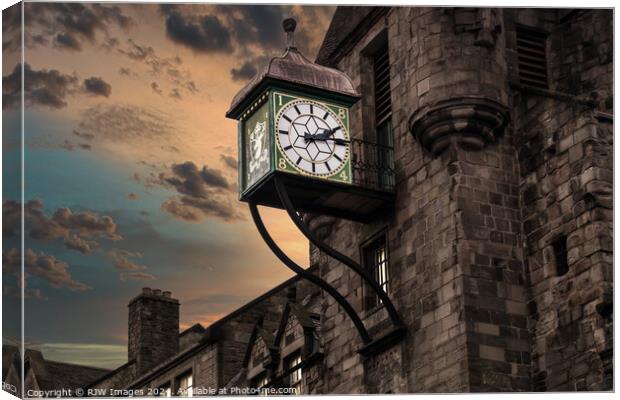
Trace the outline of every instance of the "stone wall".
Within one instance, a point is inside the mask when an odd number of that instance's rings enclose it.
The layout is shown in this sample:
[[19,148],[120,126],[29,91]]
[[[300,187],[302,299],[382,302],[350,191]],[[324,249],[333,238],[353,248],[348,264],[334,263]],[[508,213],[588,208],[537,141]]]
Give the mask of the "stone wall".
[[[514,116],[518,142],[520,175],[521,211],[525,241],[524,248],[527,260],[528,306],[528,324],[532,338],[533,390],[610,390],[609,351],[612,347],[611,338],[606,331],[611,325],[610,305],[612,289],[612,212],[613,146],[611,116],[600,112],[610,110],[612,103],[610,79],[612,69],[611,50],[612,14],[605,10],[580,10],[569,14],[559,13],[560,24],[554,26],[546,19],[523,11],[512,14],[507,28],[510,37],[512,23],[532,25],[551,32],[548,41],[551,93],[535,93],[521,87],[515,99]],[[567,272],[559,269],[561,255],[554,251],[554,243],[565,239]]]

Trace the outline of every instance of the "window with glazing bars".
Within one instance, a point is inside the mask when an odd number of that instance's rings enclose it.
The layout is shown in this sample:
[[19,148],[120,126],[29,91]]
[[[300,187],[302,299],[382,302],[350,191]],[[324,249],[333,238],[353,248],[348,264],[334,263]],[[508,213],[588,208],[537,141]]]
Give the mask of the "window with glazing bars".
[[[290,383],[290,387],[294,389],[296,395],[302,395],[302,380],[303,382],[302,369],[298,368],[293,371],[289,374]],[[288,358],[287,369],[291,370],[300,364],[302,360],[300,352]]]
[[519,78],[520,83],[545,89],[548,89],[547,63],[546,54],[546,43],[547,35],[541,32],[523,27],[517,27],[516,33],[517,43],[518,66]]
[[[389,267],[386,237],[384,233],[377,238],[363,248],[364,265],[385,292],[389,294]],[[381,301],[377,295],[368,287],[368,293],[365,297],[365,303],[366,309],[371,309],[381,304]]]
[[379,169],[379,187],[388,186],[393,186],[393,175],[387,171],[392,169],[393,161],[393,155],[391,149],[393,145],[391,120],[392,112],[391,98],[390,75],[389,48],[387,42],[375,53],[373,59],[374,87],[375,125],[377,144],[379,145],[377,153]]
[[189,371],[182,375],[177,378],[177,395],[185,397],[193,397],[193,378],[192,373],[193,372]]

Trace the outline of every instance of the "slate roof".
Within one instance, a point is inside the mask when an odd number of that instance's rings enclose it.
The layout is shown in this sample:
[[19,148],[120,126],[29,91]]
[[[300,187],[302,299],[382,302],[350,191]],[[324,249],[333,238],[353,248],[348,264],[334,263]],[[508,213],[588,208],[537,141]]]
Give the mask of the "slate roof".
[[42,389],[46,390],[55,389],[71,389],[82,388],[109,372],[110,370],[98,368],[60,362],[50,361],[45,361],[45,368],[48,375],[46,382],[42,382],[37,376],[37,380]]
[[259,94],[267,81],[275,81],[313,88],[317,88],[337,94],[354,98],[360,97],[348,76],[342,72],[338,70],[314,63],[306,58],[296,47],[289,47],[282,56],[272,58],[269,63],[246,84],[234,97],[229,110],[226,114],[227,117],[233,118],[237,115],[244,104],[254,94]]
[[367,28],[366,24],[371,24],[388,11],[390,7],[364,6],[338,6],[333,16],[329,27],[316,57],[316,63],[323,65],[334,67],[338,61],[339,57],[345,48],[344,44],[348,42],[354,42],[360,32],[365,33]]
[[4,381],[6,378],[10,367],[12,363],[16,363],[17,367],[21,363],[19,362],[20,356],[18,347],[13,345],[3,344],[2,347],[2,380]]
[[69,389],[83,388],[93,381],[111,371],[106,369],[54,361],[46,360],[40,351],[27,349],[25,356],[25,362],[29,363],[38,384],[42,390]]
[[192,333],[205,333],[206,329],[199,323],[195,323],[195,324],[185,330],[179,334],[179,338],[187,334]]

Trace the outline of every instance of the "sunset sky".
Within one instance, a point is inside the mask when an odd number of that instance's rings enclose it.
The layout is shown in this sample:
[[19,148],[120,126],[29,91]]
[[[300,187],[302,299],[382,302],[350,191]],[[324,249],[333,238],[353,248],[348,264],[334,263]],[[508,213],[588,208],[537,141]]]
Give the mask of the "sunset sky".
[[[291,15],[298,20],[296,42],[306,57],[314,59],[333,12],[333,7],[200,5],[25,3],[25,195],[26,343],[42,350],[46,358],[113,368],[126,361],[127,303],[145,286],[170,291],[181,303],[181,328],[200,322],[206,326],[292,275],[264,245],[249,217],[246,204],[237,201],[236,122],[223,117],[233,96],[269,57],[280,54],[285,47],[281,21]],[[3,155],[4,170],[3,206],[3,287],[5,310],[17,301],[18,286],[14,274],[19,265],[18,253],[20,196],[15,168],[19,160],[19,25],[12,24],[15,14],[5,11],[3,15]],[[308,264],[308,245],[282,211],[264,210],[271,233],[293,258],[302,265]],[[5,339],[20,335],[6,321],[15,315],[4,312]]]

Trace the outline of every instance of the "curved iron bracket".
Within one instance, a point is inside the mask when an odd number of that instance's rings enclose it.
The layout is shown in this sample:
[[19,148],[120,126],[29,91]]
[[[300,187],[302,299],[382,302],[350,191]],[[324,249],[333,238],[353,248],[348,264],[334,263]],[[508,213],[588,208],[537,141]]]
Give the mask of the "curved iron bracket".
[[358,274],[372,288],[384,305],[393,324],[399,328],[404,326],[403,322],[387,294],[374,278],[355,261],[349,257],[341,253],[329,246],[315,235],[297,214],[284,184],[279,177],[275,176],[274,182],[277,193],[288,214],[298,228],[310,242],[317,246],[322,251],[328,255],[346,265]]
[[275,255],[290,269],[298,275],[307,280],[315,284],[332,296],[336,301],[344,310],[351,319],[365,345],[373,342],[363,323],[349,302],[333,287],[328,283],[319,277],[309,272],[304,268],[300,266],[287,256],[274,241],[268,232],[260,216],[257,206],[254,202],[250,202],[249,206],[252,217],[257,228],[263,239]]

